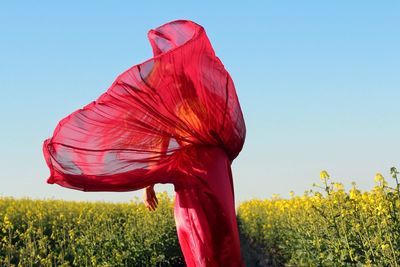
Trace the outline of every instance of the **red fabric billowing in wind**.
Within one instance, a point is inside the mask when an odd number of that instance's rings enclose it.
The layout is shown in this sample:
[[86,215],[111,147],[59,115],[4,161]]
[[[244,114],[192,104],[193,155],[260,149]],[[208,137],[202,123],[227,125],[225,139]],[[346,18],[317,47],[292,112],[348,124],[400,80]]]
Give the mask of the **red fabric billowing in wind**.
[[176,159],[180,156],[178,152],[192,145],[218,146],[224,150],[232,162],[241,150],[245,139],[245,124],[232,79],[219,59],[215,54],[203,27],[191,21],[179,20],[168,23],[148,32],[148,37],[153,48],[154,57],[129,69],[118,76],[109,89],[96,100],[76,111],[59,122],[52,137],[46,140],[43,147],[45,158],[51,172],[48,182],[83,191],[128,191],[140,189],[162,176],[162,169],[179,165]]
[[234,202],[234,189],[231,168],[232,161],[237,157],[243,146],[245,138],[245,124],[232,79],[215,53],[203,28],[192,21],[176,20],[149,31],[148,36],[153,49],[154,57],[129,69],[118,76],[109,89],[95,101],[76,111],[59,122],[52,137],[46,140],[43,145],[44,156],[51,172],[47,182],[82,191],[133,191],[158,183],[174,183],[176,194],[174,212],[178,237],[187,266],[244,266],[241,256]]

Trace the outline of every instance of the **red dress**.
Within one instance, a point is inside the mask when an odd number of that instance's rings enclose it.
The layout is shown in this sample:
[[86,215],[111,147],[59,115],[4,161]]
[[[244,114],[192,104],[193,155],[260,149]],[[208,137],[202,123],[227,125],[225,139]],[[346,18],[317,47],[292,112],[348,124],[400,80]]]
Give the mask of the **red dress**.
[[118,76],[109,89],[96,100],[59,121],[52,137],[44,141],[43,152],[51,173],[47,182],[82,191],[134,191],[158,183],[173,183],[176,194],[174,211],[178,237],[187,266],[245,266],[241,256],[234,202],[234,190],[231,169],[231,164],[243,147],[246,131],[243,116],[232,79],[215,53],[203,27],[189,20],[176,20],[149,31],[148,36],[154,52],[154,57],[140,64],[135,65]]

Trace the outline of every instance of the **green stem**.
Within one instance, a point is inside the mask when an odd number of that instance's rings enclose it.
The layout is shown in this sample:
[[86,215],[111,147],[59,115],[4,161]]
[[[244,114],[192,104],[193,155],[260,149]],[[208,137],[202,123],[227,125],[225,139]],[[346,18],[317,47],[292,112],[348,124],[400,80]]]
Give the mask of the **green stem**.
[[389,238],[387,234],[386,233],[386,238],[388,238],[389,244],[391,248],[391,251],[393,255],[393,261],[395,265],[393,266],[397,267],[398,266],[396,258],[396,254],[393,248],[393,247],[390,237]]
[[358,208],[356,203],[354,203],[355,205],[356,212],[359,211],[359,218],[362,224],[362,227],[365,233],[367,238],[366,237],[369,247],[369,249],[371,253],[372,257],[372,261],[374,262],[375,260],[375,256],[373,251],[372,248],[370,237],[368,231],[366,227],[366,224],[362,215],[362,211],[359,209]]

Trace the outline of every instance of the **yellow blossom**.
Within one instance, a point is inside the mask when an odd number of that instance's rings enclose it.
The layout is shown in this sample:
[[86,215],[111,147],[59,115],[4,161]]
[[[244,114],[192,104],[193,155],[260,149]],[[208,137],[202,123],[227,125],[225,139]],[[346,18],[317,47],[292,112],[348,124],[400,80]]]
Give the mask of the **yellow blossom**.
[[341,191],[339,190],[344,190],[344,187],[342,183],[335,182],[333,185],[334,189],[338,190]]
[[325,181],[323,180],[328,180],[330,176],[329,175],[327,171],[325,170],[324,170],[320,172],[320,180]]
[[377,173],[375,176],[374,181],[378,183],[379,182],[384,181],[384,178],[381,173]]

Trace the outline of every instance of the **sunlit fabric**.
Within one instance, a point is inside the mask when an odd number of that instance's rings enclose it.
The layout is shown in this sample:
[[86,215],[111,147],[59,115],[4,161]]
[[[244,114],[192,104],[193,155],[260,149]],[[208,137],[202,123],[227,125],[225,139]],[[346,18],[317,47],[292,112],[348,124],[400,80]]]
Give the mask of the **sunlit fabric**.
[[174,183],[176,193],[175,216],[179,240],[188,266],[245,266],[241,260],[234,205],[234,197],[231,164],[243,147],[246,131],[243,116],[231,77],[215,53],[203,27],[191,21],[176,20],[149,31],[148,36],[154,55],[151,59],[133,66],[118,76],[109,89],[96,100],[71,114],[59,122],[51,138],[44,141],[43,152],[50,171],[48,183],[83,191],[133,191],[158,183]]

